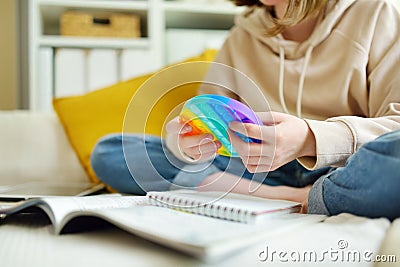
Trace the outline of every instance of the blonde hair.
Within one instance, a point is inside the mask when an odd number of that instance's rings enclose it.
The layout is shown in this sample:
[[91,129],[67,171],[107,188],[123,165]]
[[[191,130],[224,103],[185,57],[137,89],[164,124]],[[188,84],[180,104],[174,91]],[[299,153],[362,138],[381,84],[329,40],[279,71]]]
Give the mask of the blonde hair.
[[265,6],[258,0],[230,0],[239,6],[256,6],[265,7],[269,11],[268,13],[273,24],[274,24],[271,28],[267,29],[267,34],[270,36],[274,36],[278,34],[283,32],[287,28],[293,26],[297,24],[305,19],[317,14],[319,12],[324,8],[329,0],[288,0],[288,5],[284,15],[281,19],[276,17],[274,7],[270,6]]

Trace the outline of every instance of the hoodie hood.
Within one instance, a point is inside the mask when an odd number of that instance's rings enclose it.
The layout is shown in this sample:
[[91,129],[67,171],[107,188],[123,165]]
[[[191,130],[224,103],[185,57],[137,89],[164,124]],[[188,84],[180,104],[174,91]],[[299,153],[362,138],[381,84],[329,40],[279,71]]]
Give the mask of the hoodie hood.
[[310,46],[315,47],[329,36],[333,28],[342,17],[343,13],[357,0],[330,0],[325,8],[323,16],[310,37],[306,41],[299,43],[293,41],[285,40],[281,34],[274,37],[269,37],[265,35],[266,29],[272,25],[272,23],[266,13],[268,11],[264,8],[256,7],[248,9],[240,15],[236,17],[235,24],[249,33],[270,47],[276,54],[280,54],[283,47],[286,59],[297,59],[305,56]]
[[285,63],[285,59],[294,60],[304,57],[304,60],[297,89],[296,114],[300,119],[302,116],[302,98],[307,68],[311,59],[312,52],[314,48],[328,37],[336,23],[341,19],[343,14],[356,0],[340,0],[338,1],[332,0],[327,3],[323,13],[320,16],[319,22],[310,37],[305,41],[301,43],[293,41],[285,40],[281,34],[273,37],[266,36],[265,32],[272,24],[265,8],[256,7],[250,9],[237,17],[236,21],[236,25],[255,37],[270,47],[273,52],[279,55],[280,66],[279,67],[279,83],[278,87],[279,101],[285,113],[290,113],[287,107],[284,95]]

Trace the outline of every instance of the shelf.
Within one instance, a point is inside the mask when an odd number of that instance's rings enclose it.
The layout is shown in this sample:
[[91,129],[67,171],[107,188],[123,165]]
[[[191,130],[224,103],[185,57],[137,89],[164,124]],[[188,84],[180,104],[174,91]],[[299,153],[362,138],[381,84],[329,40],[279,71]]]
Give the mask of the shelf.
[[43,27],[41,32],[45,35],[59,35],[60,22],[59,20],[63,13],[70,10],[78,10],[80,11],[98,15],[106,16],[116,12],[121,13],[134,14],[140,16],[141,20],[141,31],[143,36],[146,37],[147,35],[148,1],[113,1],[71,0],[67,1],[63,0],[38,0],[38,6],[40,11],[40,15]]
[[243,11],[243,7],[238,7],[233,4],[225,3],[213,4],[197,3],[199,4],[177,1],[170,2],[164,2],[163,7],[166,12],[176,12],[199,13],[213,14],[226,15],[235,15]]
[[103,9],[116,10],[120,10],[120,11],[124,10],[128,11],[135,10],[148,10],[148,1],[117,1],[119,0],[113,1],[85,0],[38,0],[38,6],[45,6],[75,8],[83,8],[98,9],[105,10]]
[[165,14],[165,23],[167,28],[203,29],[214,29],[225,30],[230,29],[233,25],[234,16],[242,12],[244,9],[228,3],[218,4],[211,4],[191,3],[176,1],[171,2],[164,2],[163,7]]
[[139,49],[148,49],[150,45],[149,39],[147,38],[130,39],[124,38],[105,38],[75,37],[52,36],[44,36],[39,39],[39,45],[42,47],[67,48],[77,48],[110,49],[130,49],[134,48]]

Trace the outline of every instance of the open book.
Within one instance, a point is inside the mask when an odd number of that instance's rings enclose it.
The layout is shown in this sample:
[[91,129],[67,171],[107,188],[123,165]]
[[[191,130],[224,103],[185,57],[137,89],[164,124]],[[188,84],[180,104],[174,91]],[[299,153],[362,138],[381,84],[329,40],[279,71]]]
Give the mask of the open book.
[[[206,211],[206,216],[181,211],[174,208],[166,208],[158,205],[168,205],[164,202],[159,202],[155,200],[163,195],[170,201],[180,199],[200,201],[206,199],[214,198],[213,193],[202,193],[176,192],[152,192],[145,196],[104,195],[81,197],[51,197],[32,199],[7,207],[0,205],[0,218],[23,212],[30,208],[35,207],[45,212],[52,223],[55,234],[61,234],[71,222],[89,217],[94,217],[110,223],[128,232],[142,237],[165,246],[175,249],[204,260],[214,260],[252,244],[268,234],[290,227],[298,226],[303,223],[321,221],[325,216],[316,216],[297,214],[289,214],[277,216],[273,216],[254,224],[242,223],[210,217],[211,208]],[[239,207],[244,213],[244,208],[249,209],[248,214],[252,208],[260,209],[255,203],[263,199],[229,194],[229,199],[218,199],[212,202],[220,207]],[[246,206],[240,207],[238,201],[245,198],[252,199],[256,202]],[[285,201],[286,210],[292,210]],[[268,206],[267,210],[271,210]]]

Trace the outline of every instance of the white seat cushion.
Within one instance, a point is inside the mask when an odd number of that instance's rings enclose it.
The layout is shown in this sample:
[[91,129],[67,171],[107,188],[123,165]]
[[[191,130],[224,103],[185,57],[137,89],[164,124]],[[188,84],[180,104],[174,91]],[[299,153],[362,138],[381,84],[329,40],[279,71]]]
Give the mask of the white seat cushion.
[[36,113],[29,111],[0,111],[0,180],[4,183],[5,180],[28,180],[32,179],[41,181],[48,180],[60,182],[69,181],[75,182],[82,181],[88,181],[87,176],[79,162],[75,153],[69,143],[62,127],[54,113]]

